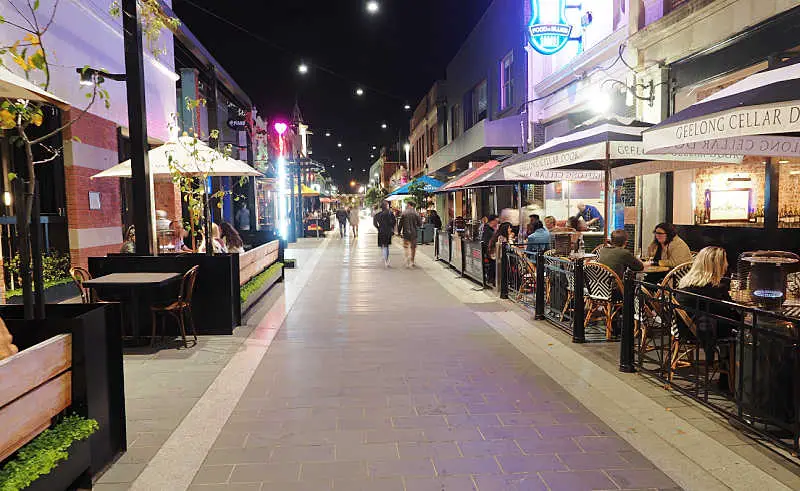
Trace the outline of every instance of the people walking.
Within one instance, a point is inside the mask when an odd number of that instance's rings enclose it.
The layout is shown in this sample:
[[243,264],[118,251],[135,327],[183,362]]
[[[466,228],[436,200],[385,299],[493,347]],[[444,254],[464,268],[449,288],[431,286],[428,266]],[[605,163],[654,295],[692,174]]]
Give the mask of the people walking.
[[378,231],[378,246],[381,248],[385,267],[390,267],[389,253],[389,249],[396,224],[396,220],[394,214],[390,209],[388,201],[383,201],[381,205],[382,210],[373,217],[373,224]]
[[335,215],[337,220],[339,224],[340,238],[344,237],[346,233],[346,225],[348,217],[348,212],[344,208],[340,206]]
[[241,206],[236,214],[235,219],[236,222],[240,231],[249,232],[251,227],[250,222],[250,213],[246,202],[242,202]]
[[354,239],[358,236],[358,230],[360,218],[359,215],[359,209],[355,207],[350,210],[348,218],[352,231]]
[[405,210],[402,214],[398,223],[398,234],[402,236],[403,240],[404,253],[407,268],[415,268],[415,257],[417,242],[417,234],[418,230],[422,225],[422,221],[416,210],[414,202],[408,202]]

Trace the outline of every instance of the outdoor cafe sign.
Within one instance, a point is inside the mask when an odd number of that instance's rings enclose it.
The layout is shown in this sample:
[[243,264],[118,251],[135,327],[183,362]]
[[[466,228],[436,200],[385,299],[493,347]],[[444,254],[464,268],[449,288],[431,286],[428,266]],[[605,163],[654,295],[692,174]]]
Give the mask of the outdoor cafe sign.
[[800,156],[800,138],[786,134],[800,132],[800,105],[797,100],[783,103],[732,109],[665,125],[658,125],[644,132],[643,139],[646,152],[651,153],[671,152],[689,154],[728,154],[770,156]]

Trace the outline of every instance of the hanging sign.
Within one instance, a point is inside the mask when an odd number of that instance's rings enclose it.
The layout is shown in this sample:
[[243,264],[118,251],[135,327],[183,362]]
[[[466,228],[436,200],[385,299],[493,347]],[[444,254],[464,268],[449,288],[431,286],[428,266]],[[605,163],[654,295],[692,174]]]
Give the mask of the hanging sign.
[[566,0],[531,0],[531,20],[528,27],[529,35],[529,42],[533,49],[544,55],[552,55],[564,48],[571,37],[573,26],[569,24],[566,18]]

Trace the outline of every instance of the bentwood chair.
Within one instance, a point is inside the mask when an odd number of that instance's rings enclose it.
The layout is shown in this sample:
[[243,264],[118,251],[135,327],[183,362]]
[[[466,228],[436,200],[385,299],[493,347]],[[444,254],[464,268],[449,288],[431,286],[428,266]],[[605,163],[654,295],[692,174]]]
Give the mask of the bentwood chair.
[[85,304],[92,303],[94,298],[94,294],[92,290],[84,285],[84,282],[92,279],[91,274],[85,269],[81,267],[71,267],[69,271],[71,278],[78,289],[80,293],[82,303]]
[[196,345],[197,341],[197,335],[194,323],[192,311],[192,299],[195,287],[197,273],[200,266],[194,266],[184,274],[181,284],[179,294],[177,300],[167,305],[151,307],[152,321],[152,326],[151,347],[155,342],[158,317],[161,316],[162,326],[162,336],[165,328],[165,321],[167,316],[172,317],[176,321],[179,328],[184,347],[189,348],[186,336],[186,323],[187,319]]
[[587,302],[586,309],[585,324],[589,323],[595,315],[601,312],[605,320],[606,338],[611,340],[612,334],[613,319],[621,312],[623,295],[623,283],[615,272],[606,265],[596,262],[590,262],[584,265],[584,275],[586,287],[586,294]]

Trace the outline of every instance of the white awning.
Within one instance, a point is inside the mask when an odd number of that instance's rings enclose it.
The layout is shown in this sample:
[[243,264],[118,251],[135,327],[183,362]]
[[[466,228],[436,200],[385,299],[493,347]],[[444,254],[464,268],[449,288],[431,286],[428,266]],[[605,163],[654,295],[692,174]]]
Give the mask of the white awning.
[[[243,162],[226,156],[203,143],[188,137],[180,137],[177,142],[169,142],[148,152],[151,175],[155,176],[172,175],[170,164],[184,175],[231,176],[245,176],[264,177],[261,173]],[[92,176],[91,179],[108,177],[131,178],[131,161],[127,160],[119,164]]]
[[24,99],[43,102],[54,105],[62,109],[64,109],[70,106],[68,102],[42,89],[33,83],[20,76],[13,73],[6,68],[0,65],[0,99]]

